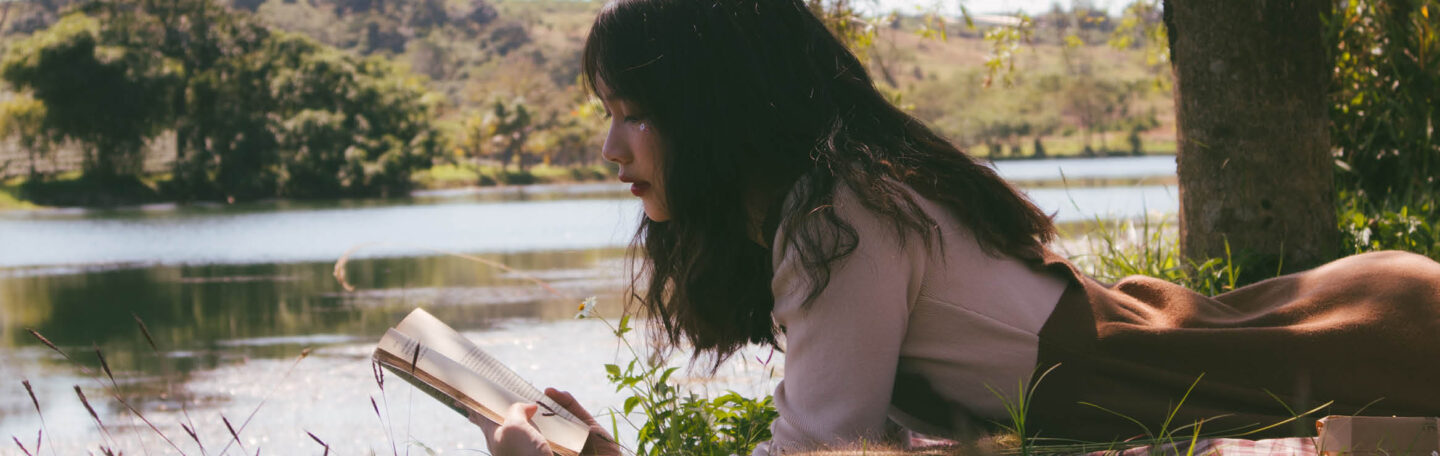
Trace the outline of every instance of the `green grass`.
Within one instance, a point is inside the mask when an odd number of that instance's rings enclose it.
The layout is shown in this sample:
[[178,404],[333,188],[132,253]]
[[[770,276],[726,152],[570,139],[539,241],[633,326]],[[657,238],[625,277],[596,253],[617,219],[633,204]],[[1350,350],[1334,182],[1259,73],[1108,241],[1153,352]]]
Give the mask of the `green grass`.
[[164,200],[159,189],[159,182],[168,178],[168,174],[161,174],[141,176],[120,176],[104,181],[83,175],[78,171],[71,171],[36,179],[17,177],[0,184],[0,209],[25,209],[48,206],[84,206],[88,207],[145,204]]
[[[1041,138],[1042,146],[1046,151],[1046,156],[1050,158],[1071,158],[1082,157],[1085,145],[1084,138],[1078,134],[1067,136],[1050,136]],[[1098,156],[1130,156],[1129,145],[1124,142],[1124,134],[1112,132],[1106,136],[1105,147],[1101,147],[1100,134],[1092,138],[1091,146]],[[1142,155],[1174,155],[1176,151],[1176,141],[1172,138],[1142,136]],[[1033,137],[1020,142],[1020,155],[1015,155],[1011,147],[1007,145],[1004,149],[1005,153],[996,159],[1024,159],[1034,157]],[[977,157],[988,157],[989,149],[981,144],[968,148],[970,154]]]
[[1247,269],[1243,263],[1227,253],[1226,257],[1197,262],[1181,256],[1178,241],[1178,230],[1171,227],[1170,218],[1146,218],[1139,220],[1097,221],[1083,225],[1090,229],[1083,236],[1089,244],[1087,252],[1070,259],[1087,274],[1103,282],[1114,282],[1131,275],[1140,275],[1158,278],[1210,296],[1232,290],[1242,285],[1243,272]]
[[475,185],[479,182],[480,176],[479,172],[473,167],[450,164],[443,164],[413,173],[411,179],[417,188],[433,189],[467,187]]
[[417,189],[461,188],[475,186],[518,185],[566,183],[600,181],[612,178],[614,173],[609,166],[599,164],[566,166],[536,165],[522,171],[515,167],[503,168],[491,165],[444,164],[414,173],[411,179]]
[[36,205],[23,199],[21,195],[21,186],[26,180],[22,177],[17,177],[0,182],[0,210],[8,210],[31,209],[36,208]]

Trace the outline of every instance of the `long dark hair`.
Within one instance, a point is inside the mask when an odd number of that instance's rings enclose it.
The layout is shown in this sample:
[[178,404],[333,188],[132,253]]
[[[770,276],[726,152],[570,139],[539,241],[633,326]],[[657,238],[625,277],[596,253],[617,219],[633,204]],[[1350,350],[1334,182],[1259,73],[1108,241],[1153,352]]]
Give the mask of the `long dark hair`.
[[[585,45],[582,72],[593,92],[601,80],[614,95],[641,107],[661,139],[664,153],[659,162],[669,221],[642,221],[636,237],[646,270],[635,275],[630,294],[662,329],[660,340],[669,348],[687,341],[700,353],[714,353],[716,365],[747,343],[774,344],[771,249],[796,248],[812,279],[811,300],[828,284],[831,264],[851,253],[858,242],[856,230],[829,209],[837,184],[851,187],[867,208],[892,220],[900,233],[920,233],[928,246],[935,221],[924,214],[904,187],[942,204],[971,229],[985,252],[1037,259],[1042,245],[1054,237],[1052,220],[995,173],[893,105],[876,88],[861,63],[800,0],[613,0],[599,12]],[[756,214],[771,214],[767,227],[782,219],[784,237],[768,248],[754,242]],[[792,191],[791,202],[782,213],[781,204]]]

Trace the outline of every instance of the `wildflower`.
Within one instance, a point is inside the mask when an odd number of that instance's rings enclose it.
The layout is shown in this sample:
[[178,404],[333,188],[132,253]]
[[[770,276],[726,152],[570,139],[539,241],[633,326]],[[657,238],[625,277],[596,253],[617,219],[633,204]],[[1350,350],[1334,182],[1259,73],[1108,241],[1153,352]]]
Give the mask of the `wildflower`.
[[585,299],[578,308],[578,312],[575,316],[576,319],[581,319],[593,317],[595,307],[597,302],[597,297],[592,296]]

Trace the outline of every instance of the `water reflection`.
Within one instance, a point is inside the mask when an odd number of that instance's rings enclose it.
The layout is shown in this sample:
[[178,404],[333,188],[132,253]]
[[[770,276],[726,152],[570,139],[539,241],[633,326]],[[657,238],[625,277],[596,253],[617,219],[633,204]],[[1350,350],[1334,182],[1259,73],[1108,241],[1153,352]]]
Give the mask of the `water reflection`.
[[[62,347],[87,347],[94,342],[106,350],[112,364],[128,370],[154,371],[156,367],[127,354],[150,351],[132,316],[142,318],[160,347],[197,354],[222,348],[246,355],[271,356],[299,345],[325,341],[303,339],[323,335],[333,342],[375,337],[416,306],[422,306],[462,329],[480,329],[501,320],[517,318],[548,319],[573,311],[575,297],[611,292],[621,287],[623,248],[534,252],[488,256],[523,272],[507,273],[482,264],[450,256],[362,259],[347,263],[348,280],[361,289],[346,294],[332,277],[333,262],[277,264],[169,266],[110,270],[68,275],[35,275],[0,279],[0,313],[5,316],[0,332],[0,346],[34,345],[34,339],[22,328],[34,328]],[[524,279],[521,275],[539,275],[568,298],[560,298]]]

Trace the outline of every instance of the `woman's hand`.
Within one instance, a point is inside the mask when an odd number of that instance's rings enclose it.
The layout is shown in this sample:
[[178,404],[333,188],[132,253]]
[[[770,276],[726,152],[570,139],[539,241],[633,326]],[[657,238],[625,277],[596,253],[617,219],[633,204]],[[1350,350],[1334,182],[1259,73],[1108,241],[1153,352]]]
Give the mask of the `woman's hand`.
[[617,442],[569,393],[556,390],[552,388],[546,388],[545,394],[589,426],[590,433],[581,452],[581,456],[619,456],[623,454]]
[[[503,423],[498,425],[473,412],[469,417],[471,422],[482,428],[485,434],[490,452],[493,456],[552,456],[552,449],[531,420],[538,407],[534,404],[514,404],[507,413]],[[581,452],[582,456],[619,456],[623,454],[618,444],[569,393],[547,388],[545,394],[589,426],[590,433]]]
[[511,406],[505,415],[503,423],[497,425],[481,415],[472,411],[469,417],[470,421],[483,429],[491,456],[551,456],[553,452],[544,437],[530,420],[534,415],[538,407],[534,404],[517,403]]

